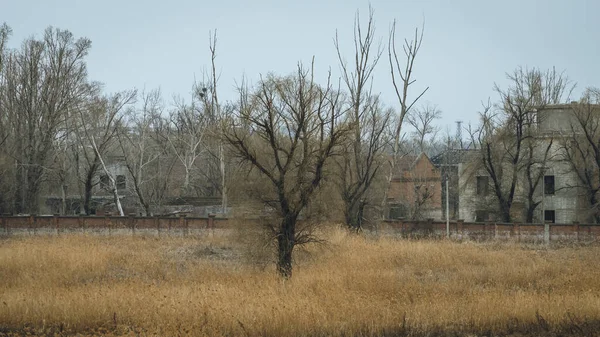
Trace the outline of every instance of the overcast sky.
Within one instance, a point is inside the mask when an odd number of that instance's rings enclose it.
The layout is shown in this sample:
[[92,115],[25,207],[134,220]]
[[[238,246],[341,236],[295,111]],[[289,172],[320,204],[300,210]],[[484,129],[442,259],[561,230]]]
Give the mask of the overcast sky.
[[[266,0],[242,1],[122,0],[86,1],[80,0],[0,0],[0,22],[4,21],[14,29],[10,46],[18,47],[22,40],[33,35],[40,36],[48,25],[72,31],[76,37],[86,37],[92,39],[92,50],[87,60],[91,79],[101,81],[110,92],[136,87],[140,89],[160,87],[167,98],[176,93],[188,99],[194,77],[200,78],[210,63],[208,44],[209,30],[218,29],[218,66],[221,95],[232,99],[236,81],[244,75],[253,82],[265,73],[290,74],[299,60],[308,63],[314,55],[319,78],[323,78],[330,67],[335,77],[340,76],[333,41],[337,28],[347,59],[352,58],[352,33],[354,16],[357,10],[366,18],[369,2],[353,0],[306,0],[302,1]],[[432,1],[373,0],[377,32],[386,43],[390,23],[396,18],[398,43],[414,34],[414,28],[425,22],[425,37],[414,71],[416,82],[412,94],[427,86],[431,87],[423,99],[436,105],[444,112],[440,125],[455,130],[454,120],[475,121],[482,101],[496,98],[492,90],[493,84],[506,85],[505,74],[520,66],[547,68],[556,67],[578,84],[575,97],[587,86],[600,86],[600,1],[594,0],[515,0],[493,1],[476,0]],[[387,105],[398,106],[391,85],[387,57],[384,53],[374,80],[374,89],[381,93]]]

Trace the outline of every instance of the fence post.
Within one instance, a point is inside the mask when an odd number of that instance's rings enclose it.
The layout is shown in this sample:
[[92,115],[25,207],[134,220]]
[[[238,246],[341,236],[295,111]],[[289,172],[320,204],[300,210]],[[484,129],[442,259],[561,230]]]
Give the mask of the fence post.
[[483,234],[484,238],[488,238],[488,221],[486,221],[488,220],[484,221],[483,228]]
[[83,234],[84,230],[84,219],[82,215],[80,214],[79,214],[78,218],[79,228],[80,226],[80,230]]
[[183,220],[185,228],[185,234],[186,236],[189,235],[189,222],[187,218],[187,216],[185,213],[183,216]]
[[579,223],[578,221],[574,221],[573,224],[575,233],[575,237],[576,241],[579,241],[579,234],[580,228]]
[[107,226],[109,231],[109,236],[113,235],[112,234],[112,222],[109,218],[109,213],[107,212],[105,212],[104,223],[106,228]]
[[160,218],[157,214],[155,217],[155,219],[157,232],[157,236],[160,236]]
[[545,222],[544,223],[544,240],[545,244],[549,244],[550,240],[550,224]]
[[35,223],[36,221],[35,216],[34,214],[30,214],[28,221],[30,229],[33,229],[33,235],[37,234],[36,233]]
[[184,236],[187,236],[188,234],[188,225],[186,219],[186,214],[180,214],[179,220],[179,224],[183,231]]
[[53,221],[55,228],[57,236],[58,235],[60,234],[59,221],[58,214],[53,214]]
[[2,226],[4,230],[5,235],[8,235],[9,234],[8,229],[6,216],[4,213],[2,216]]
[[216,216],[215,214],[208,214],[207,225],[208,229],[214,229],[214,220]]
[[494,239],[496,239],[497,241],[498,237],[498,226],[496,222],[494,224]]
[[135,213],[130,213],[129,216],[129,222],[132,234],[133,235],[135,235],[136,231],[136,224]]

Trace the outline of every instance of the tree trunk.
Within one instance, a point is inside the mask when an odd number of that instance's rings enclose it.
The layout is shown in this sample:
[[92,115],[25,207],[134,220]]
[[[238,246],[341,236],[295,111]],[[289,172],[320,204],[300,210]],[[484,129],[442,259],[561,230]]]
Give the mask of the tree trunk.
[[23,213],[24,209],[24,199],[25,181],[24,177],[25,171],[24,167],[18,160],[16,163],[15,178],[14,193],[15,191],[14,200],[14,204],[13,208],[15,213],[18,214]]
[[29,214],[37,214],[39,211],[39,200],[40,182],[42,178],[43,172],[41,167],[37,166],[34,167],[32,163],[27,171],[27,177],[26,202],[26,209]]
[[222,203],[221,207],[222,209],[221,211],[225,216],[226,212],[228,200],[227,197],[227,191],[225,171],[225,165],[224,150],[223,145],[221,139],[219,142],[219,159],[220,163],[221,185],[221,193]]
[[511,221],[512,221],[510,212],[511,208],[510,206],[502,202],[500,212],[501,210],[501,216],[504,223],[511,223]]
[[62,185],[61,183],[61,206],[60,213],[61,215],[65,215],[66,214],[67,204],[66,197],[67,199],[67,186],[64,182]]
[[280,225],[280,231],[277,237],[278,245],[278,257],[277,268],[280,275],[286,279],[292,278],[292,255],[295,244],[295,227],[297,216],[294,214],[290,214],[285,216]]
[[537,205],[535,206],[529,206],[526,213],[526,223],[533,223],[534,213],[535,215],[535,210]]
[[93,178],[95,169],[90,169],[87,174],[86,177],[84,185],[84,201],[83,205],[84,211],[86,215],[90,215],[91,213],[91,204],[93,185]]
[[365,205],[367,204],[363,201],[359,201],[357,202],[346,202],[346,206],[344,211],[346,223],[349,229],[356,232],[360,232],[362,229],[362,223]]

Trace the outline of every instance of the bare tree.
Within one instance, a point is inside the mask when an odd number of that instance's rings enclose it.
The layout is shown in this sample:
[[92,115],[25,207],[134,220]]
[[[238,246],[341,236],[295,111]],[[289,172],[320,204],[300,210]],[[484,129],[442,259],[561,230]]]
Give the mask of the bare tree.
[[14,186],[11,182],[12,179],[8,177],[14,174],[11,170],[12,167],[10,158],[11,152],[7,150],[6,142],[10,134],[9,126],[10,124],[7,118],[7,107],[5,102],[6,92],[6,76],[3,67],[6,62],[6,58],[8,54],[6,50],[6,45],[12,33],[11,28],[4,22],[0,27],[0,159],[0,187],[3,193],[0,193],[0,211],[5,212],[11,208],[9,198],[7,198],[8,195],[13,194],[11,190]]
[[5,52],[7,42],[12,33],[12,29],[5,23],[3,23],[0,27],[0,73],[2,73],[2,66],[4,62]]
[[261,80],[251,95],[251,105],[239,105],[245,108],[236,110],[234,123],[225,134],[226,140],[240,159],[249,164],[268,180],[272,194],[265,196],[262,201],[277,214],[277,224],[272,226],[277,242],[277,268],[281,276],[288,278],[292,276],[292,254],[295,246],[306,242],[310,238],[296,231],[297,221],[301,213],[311,201],[313,195],[324,177],[324,166],[342,140],[344,130],[340,123],[340,94],[329,83],[323,88],[314,83],[313,70],[307,70],[299,64],[296,75],[284,78],[269,76]]
[[125,163],[133,184],[132,189],[137,198],[140,205],[144,210],[144,214],[148,216],[152,214],[151,207],[160,205],[166,196],[169,179],[175,161],[169,160],[167,146],[163,135],[157,133],[164,131],[161,115],[164,109],[160,89],[141,93],[141,109],[131,109],[127,115],[125,123],[126,127],[122,127],[117,134],[118,139]]
[[405,39],[403,46],[404,57],[398,54],[396,46],[396,21],[394,20],[390,29],[388,43],[388,55],[392,82],[400,108],[399,114],[395,120],[395,127],[392,146],[392,157],[390,161],[390,167],[383,199],[383,210],[386,209],[388,191],[395,172],[396,163],[400,155],[400,143],[402,132],[402,127],[406,116],[410,111],[414,105],[425,93],[428,89],[428,86],[413,99],[409,98],[409,89],[416,81],[413,77],[413,69],[416,58],[421,46],[423,38],[424,26],[420,29],[415,29],[414,39],[411,40]]
[[342,78],[349,94],[349,112],[346,123],[351,126],[352,130],[347,143],[347,149],[338,161],[341,177],[339,186],[344,206],[344,212],[346,224],[350,229],[357,231],[361,229],[362,225],[364,209],[368,202],[367,197],[368,192],[382,164],[381,156],[385,145],[384,133],[390,116],[389,111],[384,111],[381,107],[378,96],[373,94],[370,86],[372,79],[372,74],[382,54],[382,47],[373,48],[375,34],[374,11],[370,6],[366,30],[361,29],[360,17],[358,11],[355,17],[354,28],[354,62],[349,66],[343,58],[341,52],[337,32],[334,42],[342,72]]
[[20,50],[14,50],[4,54],[2,65],[3,90],[2,105],[6,120],[11,131],[11,152],[15,162],[14,180],[15,184],[14,211],[34,213],[39,209],[39,195],[42,184],[46,179],[51,154],[57,138],[61,137],[60,131],[66,113],[80,104],[89,90],[85,58],[91,46],[91,42],[86,38],[75,39],[70,32],[49,27],[40,41],[32,38],[25,41]]
[[78,129],[77,136],[79,143],[76,163],[80,170],[80,178],[83,183],[83,206],[86,214],[91,214],[92,208],[91,201],[94,189],[98,182],[96,175],[99,169],[103,170],[110,181],[110,186],[106,186],[113,196],[114,202],[120,214],[124,215],[120,202],[115,177],[107,168],[105,159],[114,151],[115,139],[118,130],[121,126],[124,111],[126,107],[135,101],[137,91],[131,90],[122,92],[106,97],[93,96],[87,104],[78,109]]
[[203,142],[206,135],[206,128],[207,118],[201,102],[192,99],[190,105],[182,101],[177,103],[177,109],[171,113],[170,120],[171,125],[168,140],[176,156],[183,166],[184,170],[184,178],[182,187],[184,195],[190,193],[191,188],[190,184],[193,178],[193,175],[196,169],[196,162],[203,152],[205,151]]
[[419,153],[426,152],[426,143],[427,137],[435,138],[435,137],[439,131],[439,127],[434,124],[436,120],[440,120],[442,112],[434,105],[430,104],[426,104],[409,112],[406,117],[408,122],[414,129],[415,137],[417,141]]
[[[548,159],[551,144],[544,144],[545,154],[541,156],[536,155],[538,138],[536,134],[537,118],[537,110],[548,104],[555,104],[568,97],[570,85],[568,78],[554,69],[543,72],[537,69],[528,69],[518,68],[512,74],[506,74],[511,83],[508,89],[504,90],[495,85],[495,90],[499,96],[499,102],[492,111],[492,106],[488,104],[481,115],[482,123],[475,133],[474,140],[480,152],[479,163],[491,179],[491,183],[498,206],[499,215],[504,222],[512,222],[512,216],[511,209],[515,198],[517,185],[522,174],[526,175],[527,184],[528,208],[527,213],[533,215],[538,204],[533,198],[537,186],[544,173],[533,168],[540,166],[539,158],[544,161]],[[532,151],[527,151],[529,146]]]
[[574,188],[581,188],[584,192],[585,197],[588,203],[590,217],[597,223],[600,223],[600,198],[599,194],[600,190],[600,90],[595,88],[588,88],[578,103],[571,105],[574,118],[574,122],[571,126],[570,134],[562,138],[560,146],[563,159],[570,166],[570,170],[577,176],[578,184],[574,186],[568,186]]

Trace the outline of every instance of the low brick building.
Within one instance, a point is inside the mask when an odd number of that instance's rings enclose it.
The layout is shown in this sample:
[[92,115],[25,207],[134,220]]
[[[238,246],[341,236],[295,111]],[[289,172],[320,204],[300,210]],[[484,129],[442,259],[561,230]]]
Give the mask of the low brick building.
[[396,164],[396,172],[392,179],[388,193],[387,206],[388,204],[388,215],[389,219],[400,218],[413,219],[417,220],[430,218],[437,219],[441,219],[442,215],[442,206],[441,173],[440,169],[436,167],[425,153],[421,153],[420,155],[416,156],[407,155],[400,158]]

